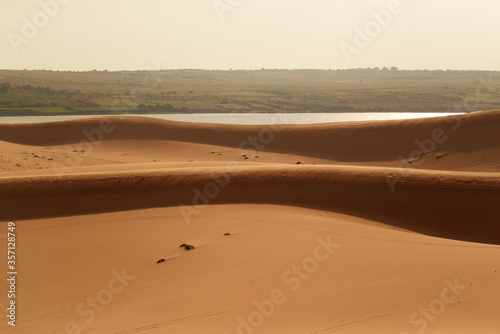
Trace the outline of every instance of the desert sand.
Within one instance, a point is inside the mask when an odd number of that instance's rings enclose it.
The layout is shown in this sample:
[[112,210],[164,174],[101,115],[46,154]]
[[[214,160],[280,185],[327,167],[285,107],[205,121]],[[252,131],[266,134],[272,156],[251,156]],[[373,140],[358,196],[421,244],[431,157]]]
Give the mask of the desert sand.
[[[9,326],[5,315],[0,326],[1,333],[86,333],[90,334],[161,333],[497,333],[500,327],[500,139],[500,111],[487,111],[453,116],[408,120],[296,125],[281,125],[277,114],[275,125],[248,126],[171,122],[143,117],[119,116],[44,123],[0,124],[0,239],[5,250],[8,222],[16,222],[17,280],[17,310],[16,327]],[[7,281],[1,283],[2,309],[7,309]],[[7,268],[7,257],[0,257],[1,268]],[[190,251],[179,245],[194,245]]]

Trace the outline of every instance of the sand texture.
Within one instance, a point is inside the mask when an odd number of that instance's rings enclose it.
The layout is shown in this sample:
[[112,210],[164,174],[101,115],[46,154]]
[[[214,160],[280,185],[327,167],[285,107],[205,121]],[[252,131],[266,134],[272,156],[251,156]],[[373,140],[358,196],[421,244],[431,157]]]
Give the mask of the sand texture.
[[[6,251],[7,222],[16,222],[17,280],[17,326],[8,326],[5,315],[0,326],[1,333],[80,333],[84,334],[237,333],[498,333],[500,325],[500,110],[453,116],[407,120],[299,125],[282,125],[278,114],[274,125],[248,126],[173,122],[141,117],[95,117],[61,122],[0,124],[0,242]],[[7,281],[0,283],[2,308],[7,308]],[[7,257],[0,257],[1,268],[7,268]]]

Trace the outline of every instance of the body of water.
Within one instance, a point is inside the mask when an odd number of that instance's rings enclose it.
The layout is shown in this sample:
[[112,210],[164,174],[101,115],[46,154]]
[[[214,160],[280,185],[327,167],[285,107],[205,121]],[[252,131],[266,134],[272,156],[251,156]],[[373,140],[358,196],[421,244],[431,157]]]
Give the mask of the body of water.
[[[392,113],[295,113],[287,114],[283,113],[277,114],[251,113],[236,113],[190,114],[145,114],[141,115],[129,114],[131,116],[142,116],[168,120],[188,122],[216,123],[229,124],[273,124],[277,123],[284,124],[306,124],[338,122],[377,120],[412,119],[417,118],[453,115],[453,113],[401,113],[396,112]],[[0,117],[0,122],[42,122],[64,120],[86,117],[95,117],[100,115],[93,115],[91,116],[24,116]],[[116,117],[118,116],[102,115],[104,117]]]

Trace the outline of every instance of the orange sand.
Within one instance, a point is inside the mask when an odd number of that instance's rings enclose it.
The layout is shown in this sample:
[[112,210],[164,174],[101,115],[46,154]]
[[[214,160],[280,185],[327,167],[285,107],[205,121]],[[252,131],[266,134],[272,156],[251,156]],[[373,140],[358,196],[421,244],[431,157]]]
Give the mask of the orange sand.
[[[426,119],[308,125],[242,126],[171,122],[139,117],[90,118],[63,122],[0,125],[0,241],[6,246],[7,221],[16,221],[18,275],[16,327],[8,326],[5,315],[0,330],[15,333],[246,333],[496,333],[500,327],[500,226],[498,222],[500,198],[500,110]],[[2,308],[7,308],[6,281],[0,284]],[[190,252],[178,246],[184,243],[196,246]],[[8,268],[5,255],[0,258],[1,268]]]

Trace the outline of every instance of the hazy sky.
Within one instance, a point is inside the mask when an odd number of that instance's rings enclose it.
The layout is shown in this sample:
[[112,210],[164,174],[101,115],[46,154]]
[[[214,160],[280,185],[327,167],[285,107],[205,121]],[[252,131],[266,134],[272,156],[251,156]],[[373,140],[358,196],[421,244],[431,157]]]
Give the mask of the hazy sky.
[[394,66],[404,69],[463,69],[500,70],[500,45],[499,40],[500,0],[239,0],[0,0],[0,68],[11,69],[97,70],[200,68],[206,69],[311,68],[325,69]]

